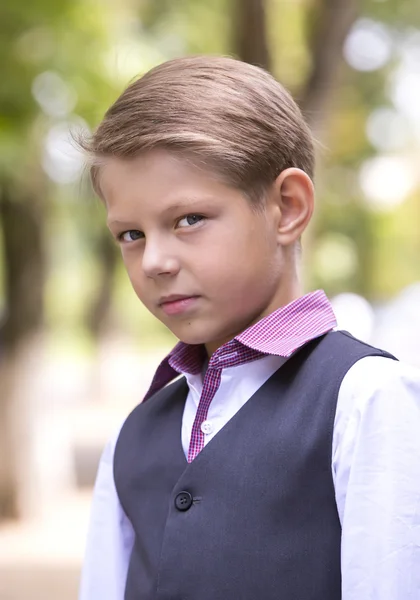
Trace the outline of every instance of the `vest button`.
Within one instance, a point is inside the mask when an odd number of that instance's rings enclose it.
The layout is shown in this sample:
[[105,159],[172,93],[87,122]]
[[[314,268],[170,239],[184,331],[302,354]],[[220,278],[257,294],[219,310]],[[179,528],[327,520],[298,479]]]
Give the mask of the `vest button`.
[[175,507],[180,511],[186,511],[191,507],[193,503],[193,499],[191,494],[189,492],[183,491],[179,493],[178,493],[175,498]]

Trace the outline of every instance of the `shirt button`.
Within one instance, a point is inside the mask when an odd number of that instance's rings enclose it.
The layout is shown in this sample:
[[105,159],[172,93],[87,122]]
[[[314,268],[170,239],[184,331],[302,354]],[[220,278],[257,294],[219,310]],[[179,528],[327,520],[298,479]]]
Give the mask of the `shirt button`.
[[205,434],[207,435],[212,433],[213,431],[213,426],[211,422],[207,420],[205,421],[203,421],[201,425],[201,431]]
[[186,491],[181,491],[183,492],[178,493],[175,498],[175,507],[180,511],[186,511],[191,507],[193,503],[193,499],[191,494],[190,493]]

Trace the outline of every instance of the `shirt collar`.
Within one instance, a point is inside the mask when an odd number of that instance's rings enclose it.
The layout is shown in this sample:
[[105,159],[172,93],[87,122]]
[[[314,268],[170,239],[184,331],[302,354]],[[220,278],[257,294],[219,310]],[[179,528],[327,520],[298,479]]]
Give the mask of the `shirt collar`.
[[[222,368],[230,365],[231,356],[240,349],[244,355],[244,362],[254,360],[265,355],[275,355],[287,358],[298,349],[313,339],[317,338],[331,330],[337,325],[335,316],[330,303],[322,289],[303,296],[282,307],[265,317],[219,348],[211,357],[208,366]],[[150,388],[144,399],[147,399],[179,374],[189,374],[194,375],[202,372],[206,359],[206,353],[204,345],[192,345],[179,342],[158,367]]]
[[266,354],[288,357],[301,347],[311,340],[324,334],[332,329],[337,325],[335,316],[332,307],[325,294],[321,289],[303,296],[267,316],[237,336],[237,340],[242,344]]
[[[234,350],[238,343],[262,354],[274,355],[288,357],[301,347],[311,340],[324,334],[336,326],[336,319],[330,303],[322,289],[305,295],[278,309],[248,328],[231,341],[217,350],[211,358],[209,365],[213,363],[215,359],[220,358]],[[179,373],[199,374],[202,370],[206,355],[204,345],[191,345],[179,342],[167,357],[169,364]]]

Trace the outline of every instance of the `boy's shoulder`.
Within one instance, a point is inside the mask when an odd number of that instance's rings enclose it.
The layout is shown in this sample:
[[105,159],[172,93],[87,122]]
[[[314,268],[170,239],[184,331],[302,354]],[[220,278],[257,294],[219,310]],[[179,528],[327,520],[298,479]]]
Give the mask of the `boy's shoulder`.
[[368,356],[380,356],[397,361],[399,360],[388,351],[375,346],[367,342],[353,336],[352,334],[345,330],[336,329],[327,333],[325,337],[332,349],[339,353],[345,353],[352,352]]
[[[340,386],[339,405],[348,415],[353,414],[358,421],[369,415],[379,419],[388,418],[389,422],[395,419],[395,422],[414,411],[418,413],[420,409],[420,369],[410,364],[398,360],[387,352],[382,351],[368,355],[355,362],[347,372]],[[361,341],[368,348],[375,349]]]
[[385,359],[385,364],[398,361],[393,355],[386,351],[376,347],[356,338],[347,331],[339,330],[331,330],[326,333],[314,338],[306,344],[297,352],[295,370],[304,367],[310,370],[311,376],[317,378],[321,377],[324,382],[328,380],[340,383],[350,369],[351,371],[355,364],[369,357],[378,357]]
[[[346,378],[350,380],[355,391],[368,390],[372,393],[376,390],[389,389],[397,385],[402,386],[410,386],[410,382],[420,383],[420,369],[410,364],[400,361],[396,359],[390,360],[391,355],[384,354],[372,355],[364,357],[355,363],[349,371]],[[419,394],[420,389],[416,390]],[[346,383],[344,379],[343,385]]]

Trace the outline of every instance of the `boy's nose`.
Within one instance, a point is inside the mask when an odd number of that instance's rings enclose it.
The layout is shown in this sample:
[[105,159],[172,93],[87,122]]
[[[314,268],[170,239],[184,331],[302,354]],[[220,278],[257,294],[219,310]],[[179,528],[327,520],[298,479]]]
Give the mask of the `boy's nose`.
[[142,265],[145,275],[150,278],[154,278],[165,275],[168,276],[175,276],[179,271],[179,263],[178,259],[162,247],[155,244],[147,244],[144,251]]

